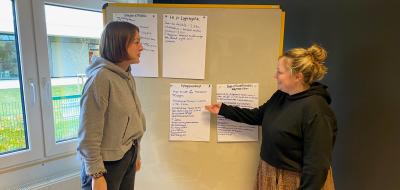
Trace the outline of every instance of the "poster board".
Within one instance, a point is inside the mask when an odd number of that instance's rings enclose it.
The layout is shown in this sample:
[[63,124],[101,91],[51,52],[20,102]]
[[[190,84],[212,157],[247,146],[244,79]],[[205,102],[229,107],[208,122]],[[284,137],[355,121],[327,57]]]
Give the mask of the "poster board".
[[[138,93],[147,122],[147,129],[141,144],[142,170],[136,175],[136,188],[144,190],[162,189],[169,190],[246,190],[253,189],[259,157],[259,151],[261,142],[217,143],[216,124],[216,116],[211,116],[210,142],[179,142],[169,141],[169,117],[170,83],[207,84],[212,84],[212,102],[216,102],[216,84],[249,83],[259,83],[259,104],[265,103],[276,90],[276,82],[273,77],[278,59],[283,49],[284,12],[276,5],[237,5],[175,4],[138,4],[110,3],[103,7],[104,23],[112,21],[113,13],[148,13],[157,14],[158,26],[159,77],[151,78],[135,77]],[[205,60],[205,79],[198,80],[165,78],[161,77],[163,49],[162,42],[163,36],[162,19],[163,14],[198,15],[207,16],[207,34]]]

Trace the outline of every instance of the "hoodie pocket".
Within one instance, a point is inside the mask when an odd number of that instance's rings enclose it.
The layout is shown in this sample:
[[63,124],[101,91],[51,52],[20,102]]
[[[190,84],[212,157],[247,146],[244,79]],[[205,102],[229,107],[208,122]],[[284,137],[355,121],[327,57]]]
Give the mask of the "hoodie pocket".
[[125,139],[126,134],[128,126],[129,126],[130,118],[129,116],[125,127],[124,132],[122,136],[122,140]]

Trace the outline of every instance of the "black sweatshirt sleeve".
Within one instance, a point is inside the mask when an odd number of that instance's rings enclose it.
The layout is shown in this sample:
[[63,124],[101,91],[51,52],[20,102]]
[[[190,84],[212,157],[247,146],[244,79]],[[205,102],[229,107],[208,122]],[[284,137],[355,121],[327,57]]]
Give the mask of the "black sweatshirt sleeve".
[[231,106],[224,104],[222,104],[220,110],[218,114],[223,116],[234,121],[244,123],[251,125],[261,125],[263,118],[265,105],[268,103],[265,103],[265,104],[257,108],[251,109],[244,108],[240,108],[235,106]]
[[303,154],[303,163],[300,190],[320,190],[323,186],[325,182],[327,175],[328,171],[330,167],[333,145],[334,133],[335,126],[336,124],[332,118],[326,115],[322,114],[315,114],[307,123],[303,128],[304,141]]

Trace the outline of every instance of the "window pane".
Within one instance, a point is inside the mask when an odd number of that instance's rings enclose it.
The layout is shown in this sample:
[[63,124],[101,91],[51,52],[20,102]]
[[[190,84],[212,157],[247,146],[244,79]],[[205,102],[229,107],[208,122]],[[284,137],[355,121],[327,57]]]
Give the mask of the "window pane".
[[20,150],[28,149],[28,147],[25,120],[23,105],[23,100],[21,94],[23,94],[20,85],[20,71],[18,61],[18,55],[16,42],[16,38],[14,30],[13,7],[11,0],[0,0],[0,155],[3,154]]
[[48,39],[50,71],[52,90],[52,98],[54,119],[55,135],[56,142],[59,142],[76,138],[79,121],[79,102],[84,81],[85,81],[85,69],[90,63],[91,56],[98,55],[99,41],[102,28],[102,14],[98,12],[89,11],[49,5],[45,5],[46,17],[46,23]]

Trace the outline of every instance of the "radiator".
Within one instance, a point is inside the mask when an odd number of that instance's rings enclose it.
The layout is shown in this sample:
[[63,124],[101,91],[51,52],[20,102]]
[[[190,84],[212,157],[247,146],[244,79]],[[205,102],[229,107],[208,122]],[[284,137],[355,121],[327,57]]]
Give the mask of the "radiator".
[[58,177],[48,178],[42,179],[34,183],[27,184],[13,189],[20,190],[79,190],[81,189],[80,184],[80,176],[79,172],[75,173],[74,173]]

